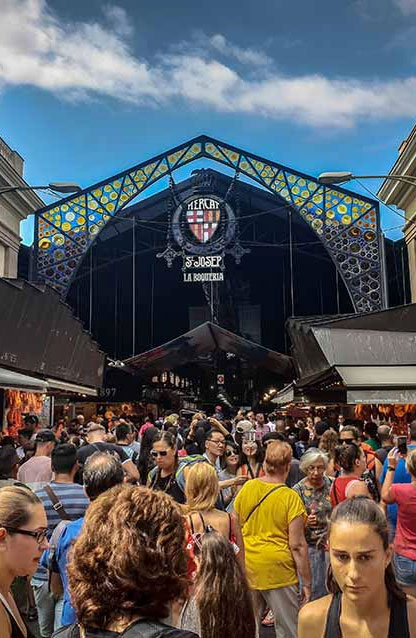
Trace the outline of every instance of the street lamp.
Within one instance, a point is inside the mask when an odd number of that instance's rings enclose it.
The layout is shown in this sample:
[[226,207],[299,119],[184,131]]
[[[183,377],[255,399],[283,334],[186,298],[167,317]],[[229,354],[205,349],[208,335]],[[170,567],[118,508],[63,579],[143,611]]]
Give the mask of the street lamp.
[[6,193],[20,191],[30,191],[34,190],[49,189],[61,193],[65,194],[76,193],[82,191],[82,188],[78,185],[74,183],[66,182],[54,182],[44,186],[6,186],[0,187],[0,195]]
[[354,175],[353,173],[346,171],[342,171],[340,172],[326,172],[322,173],[318,176],[318,180],[321,184],[332,185],[340,184],[351,181],[355,179],[382,179],[402,182],[416,187],[416,177],[404,177],[401,175],[389,174],[391,175]]

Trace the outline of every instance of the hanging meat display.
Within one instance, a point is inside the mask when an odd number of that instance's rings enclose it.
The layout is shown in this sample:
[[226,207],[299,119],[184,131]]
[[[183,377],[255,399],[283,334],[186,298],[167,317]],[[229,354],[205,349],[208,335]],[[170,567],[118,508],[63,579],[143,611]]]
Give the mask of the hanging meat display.
[[41,414],[43,405],[43,395],[39,393],[24,392],[17,390],[6,390],[6,419],[8,431],[8,435],[16,438],[19,430],[23,428],[24,424],[24,415],[29,414]]

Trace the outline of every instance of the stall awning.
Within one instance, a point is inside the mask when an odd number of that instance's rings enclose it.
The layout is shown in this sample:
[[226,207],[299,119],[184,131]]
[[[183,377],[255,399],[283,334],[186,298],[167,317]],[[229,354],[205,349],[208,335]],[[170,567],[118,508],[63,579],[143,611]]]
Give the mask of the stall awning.
[[11,389],[24,391],[45,393],[48,388],[48,384],[45,380],[33,377],[2,368],[0,368],[0,387],[4,389]]
[[346,400],[348,404],[398,404],[402,405],[411,404],[416,404],[416,387],[415,389],[375,390],[376,389],[362,390],[348,390]]
[[55,379],[48,378],[47,381],[50,393],[54,391],[73,393],[90,396],[97,396],[98,394],[97,389],[89,387],[71,383]]
[[263,367],[275,373],[285,380],[292,380],[294,376],[294,369],[291,357],[268,349],[246,339],[210,322],[207,322],[171,341],[149,351],[125,360],[126,364],[146,375],[159,373],[195,361],[199,356],[210,352],[221,351],[232,353],[248,362],[254,367]]
[[379,388],[414,387],[416,390],[416,366],[336,366],[336,370],[342,379],[345,386],[350,388],[369,387]]

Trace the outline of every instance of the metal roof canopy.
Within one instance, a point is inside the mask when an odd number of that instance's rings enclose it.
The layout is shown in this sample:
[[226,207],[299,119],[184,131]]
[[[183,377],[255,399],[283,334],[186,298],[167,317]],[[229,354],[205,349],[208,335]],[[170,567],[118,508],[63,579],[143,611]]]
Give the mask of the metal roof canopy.
[[[328,394],[341,391],[346,392],[346,402],[351,403],[416,403],[416,303],[379,312],[354,315],[327,317],[294,318],[288,321],[287,326],[293,345],[293,351],[299,377],[293,388],[293,397],[309,394],[316,391]],[[284,391],[278,402],[284,399]]]
[[211,352],[219,351],[230,352],[248,361],[255,367],[263,367],[277,374],[282,378],[289,380],[293,379],[295,373],[291,357],[268,349],[231,332],[211,322],[207,322],[190,331],[156,348],[125,360],[124,363],[146,375],[156,374],[196,360],[198,356]]

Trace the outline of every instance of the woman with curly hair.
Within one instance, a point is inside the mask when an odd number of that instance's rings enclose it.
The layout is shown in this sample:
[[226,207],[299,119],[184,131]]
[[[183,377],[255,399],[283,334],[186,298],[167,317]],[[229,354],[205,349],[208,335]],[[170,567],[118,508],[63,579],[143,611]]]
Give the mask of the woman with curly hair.
[[172,603],[177,599],[186,597],[188,585],[186,573],[185,530],[180,509],[171,497],[159,491],[155,492],[143,487],[135,487],[124,484],[109,489],[92,503],[87,511],[82,532],[74,545],[68,568],[69,588],[78,623],[61,629],[54,633],[54,638],[116,638],[119,634],[126,638],[196,638],[194,633],[174,629],[164,621],[170,617]]
[[193,596],[186,602],[181,615],[180,624],[181,628],[194,631],[202,638],[224,638],[228,636],[238,636],[238,638],[254,638],[256,634],[256,625],[251,596],[246,578],[241,566],[237,560],[231,544],[218,532],[212,531],[202,535],[200,546],[195,554],[198,568],[195,578]]

